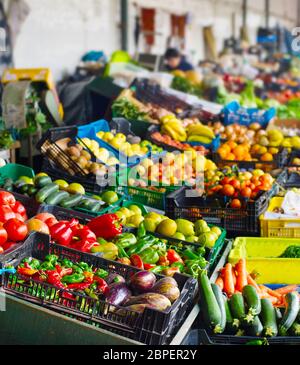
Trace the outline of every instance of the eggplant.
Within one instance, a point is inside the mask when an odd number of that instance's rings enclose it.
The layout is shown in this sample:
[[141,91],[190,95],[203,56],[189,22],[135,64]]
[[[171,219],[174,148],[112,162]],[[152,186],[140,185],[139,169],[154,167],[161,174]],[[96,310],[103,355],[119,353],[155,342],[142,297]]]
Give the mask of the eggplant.
[[156,293],[146,293],[138,296],[132,297],[126,302],[126,307],[139,304],[144,304],[151,308],[163,311],[172,305],[169,299],[163,295]]
[[[153,293],[157,293],[163,295],[169,299],[171,303],[175,302],[179,297],[180,295],[180,291],[177,285],[177,283],[173,278],[167,278],[167,277],[159,280],[154,286],[151,290]],[[174,281],[175,283],[176,285],[174,285]],[[169,280],[172,279],[173,281]]]
[[106,301],[111,304],[114,305],[119,306],[126,302],[131,295],[131,291],[130,291],[125,283],[115,283],[110,285],[108,294],[106,296]]
[[140,271],[133,275],[130,279],[130,287],[137,293],[145,293],[151,291],[152,287],[155,285],[156,281],[156,277],[152,272],[146,271]]
[[125,278],[120,275],[116,273],[110,273],[105,280],[109,286],[110,285],[116,283],[125,283]]

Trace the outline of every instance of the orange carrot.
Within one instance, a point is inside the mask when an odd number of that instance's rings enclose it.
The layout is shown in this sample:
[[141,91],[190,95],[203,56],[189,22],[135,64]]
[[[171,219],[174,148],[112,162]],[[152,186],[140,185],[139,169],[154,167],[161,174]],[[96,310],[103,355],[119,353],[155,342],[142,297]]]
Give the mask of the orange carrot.
[[219,286],[222,291],[224,288],[224,282],[222,276],[219,276],[216,281],[215,284]]
[[247,285],[247,278],[246,263],[245,259],[240,259],[235,268],[237,273],[237,279],[236,286],[236,290],[241,291],[243,290],[243,287]]
[[234,294],[235,289],[233,280],[232,269],[232,265],[229,263],[228,262],[225,266],[224,275],[224,290],[227,295],[230,296],[233,294]]
[[272,303],[274,305],[279,303],[279,301],[276,297],[272,296],[265,292],[261,292],[260,294],[259,292],[260,299],[265,299],[265,298],[269,299]]
[[234,286],[236,286],[236,274],[234,268],[232,268],[232,274]]
[[248,285],[250,285],[254,287],[257,291],[258,292],[260,292],[260,289],[258,285],[255,280],[254,280],[250,274],[247,274],[247,281]]
[[281,294],[281,295],[286,294],[290,292],[297,291],[298,287],[298,285],[288,285],[283,287],[282,287],[275,290],[276,293]]
[[277,298],[277,299],[281,301],[282,299],[282,294],[280,294],[273,290],[265,286],[263,286],[268,294],[272,296]]

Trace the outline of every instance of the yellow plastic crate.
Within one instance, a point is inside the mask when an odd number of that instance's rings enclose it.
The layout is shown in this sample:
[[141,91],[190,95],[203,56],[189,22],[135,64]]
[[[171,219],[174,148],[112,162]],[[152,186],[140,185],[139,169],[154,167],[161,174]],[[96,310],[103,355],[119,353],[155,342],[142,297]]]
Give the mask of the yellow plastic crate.
[[260,273],[256,281],[261,284],[267,283],[272,284],[296,284],[300,283],[300,259],[278,258],[285,250],[288,247],[292,245],[300,245],[300,239],[278,238],[265,238],[243,237],[239,237],[234,240],[233,248],[229,255],[229,261],[233,264],[237,263],[240,258],[246,258],[247,270],[249,273],[253,271]]
[[[260,221],[261,237],[277,237],[296,238],[300,238],[300,219],[292,218],[294,219],[289,219],[285,218],[281,219],[265,219],[264,214],[259,217]],[[272,212],[276,207],[281,207],[284,197],[275,197],[271,199],[269,206],[267,210],[268,212]]]

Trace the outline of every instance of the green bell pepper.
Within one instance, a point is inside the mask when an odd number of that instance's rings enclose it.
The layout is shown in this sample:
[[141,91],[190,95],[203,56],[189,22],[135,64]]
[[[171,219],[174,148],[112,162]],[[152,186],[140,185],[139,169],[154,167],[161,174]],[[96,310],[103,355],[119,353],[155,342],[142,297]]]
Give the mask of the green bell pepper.
[[152,246],[160,240],[155,237],[150,235],[148,235],[138,240],[136,245],[132,246],[128,249],[127,254],[130,256],[134,254],[138,254],[138,255],[144,250]]
[[137,237],[140,238],[144,237],[146,234],[146,230],[144,222],[142,222],[139,226],[137,230]]
[[64,276],[61,280],[63,283],[72,284],[76,283],[80,283],[85,280],[85,276],[83,274],[77,273],[73,273],[75,274],[69,275]]
[[159,260],[160,257],[158,253],[154,248],[151,247],[144,250],[140,253],[140,256],[143,262],[149,264],[156,264]]
[[80,262],[78,265],[83,271],[88,272],[92,272],[92,268],[88,264],[84,262]]
[[39,270],[53,270],[55,269],[54,265],[47,261],[44,262],[40,265]]
[[74,264],[71,260],[64,258],[61,262],[61,266],[64,267],[68,268],[72,268]]
[[58,260],[58,256],[54,255],[48,255],[45,257],[45,261],[46,261],[52,264],[53,265],[55,265],[56,264]]
[[125,258],[123,257],[129,258],[129,257],[126,252],[124,248],[118,244],[116,242],[116,246],[118,247],[118,257],[121,258]]
[[171,264],[171,267],[175,267],[179,268],[180,273],[184,272],[185,267],[183,263],[179,262],[173,262],[175,263]]
[[167,268],[165,267],[167,266],[157,266],[149,270],[150,271],[154,273],[160,274],[158,273],[160,273]]
[[137,239],[135,235],[132,233],[124,233],[119,235],[118,234],[117,238],[114,243],[119,247],[126,248],[136,244],[137,243]]
[[32,259],[29,264],[32,269],[39,269],[40,265],[41,265],[40,261],[36,259]]
[[99,269],[93,274],[103,279],[105,279],[109,274],[106,270],[102,269]]

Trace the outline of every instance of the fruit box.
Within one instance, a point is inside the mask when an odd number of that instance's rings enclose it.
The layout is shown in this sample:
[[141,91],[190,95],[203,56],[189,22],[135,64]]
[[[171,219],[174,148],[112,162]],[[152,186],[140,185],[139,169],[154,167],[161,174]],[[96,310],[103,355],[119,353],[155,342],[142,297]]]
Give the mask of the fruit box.
[[[269,219],[265,218],[264,214],[260,216],[261,237],[275,237],[296,238],[300,238],[300,218],[284,218],[286,217],[275,219]],[[270,204],[266,212],[273,212],[274,208],[281,207],[284,199],[283,197],[275,197],[271,199]]]
[[250,273],[254,271],[258,273],[257,282],[261,284],[267,283],[272,284],[279,284],[283,283],[290,284],[300,283],[300,258],[279,258],[288,246],[300,246],[300,239],[278,238],[265,238],[239,237],[234,240],[233,247],[229,255],[229,262],[234,264],[242,257],[246,258],[247,270]]

